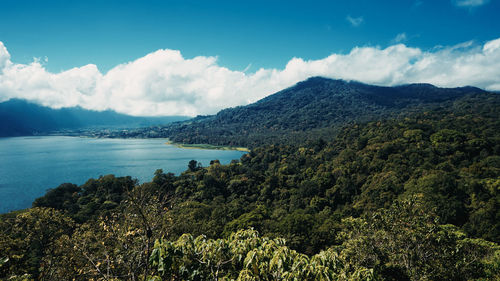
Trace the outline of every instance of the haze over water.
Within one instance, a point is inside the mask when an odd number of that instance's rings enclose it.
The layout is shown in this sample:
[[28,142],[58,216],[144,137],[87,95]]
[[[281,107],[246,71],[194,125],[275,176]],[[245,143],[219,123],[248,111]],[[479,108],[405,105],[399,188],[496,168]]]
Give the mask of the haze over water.
[[0,213],[30,207],[34,199],[43,195],[50,188],[54,188],[63,183],[69,182],[80,185],[86,182],[89,178],[97,178],[102,175],[113,174],[117,176],[131,176],[138,179],[140,183],[150,181],[157,169],[178,174],[186,170],[188,162],[193,159],[201,162],[203,166],[209,165],[210,160],[218,159],[221,163],[226,164],[235,159],[239,159],[245,152],[235,151],[191,149],[185,149],[165,144],[165,139],[98,139],[55,136],[48,137],[30,137],[0,138]]

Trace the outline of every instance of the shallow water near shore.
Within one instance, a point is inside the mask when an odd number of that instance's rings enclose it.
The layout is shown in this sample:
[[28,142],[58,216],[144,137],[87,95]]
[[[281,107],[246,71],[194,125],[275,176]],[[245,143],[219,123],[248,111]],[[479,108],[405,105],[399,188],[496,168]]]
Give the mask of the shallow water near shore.
[[57,136],[45,136],[43,137],[28,137],[0,138],[0,213],[30,207],[34,199],[43,195],[50,188],[54,188],[63,183],[68,182],[78,184],[82,184],[90,178],[97,178],[102,175],[113,174],[117,176],[131,176],[138,179],[140,183],[152,180],[154,173],[157,169],[178,174],[186,170],[188,162],[194,159],[206,166],[213,160],[217,159],[224,165],[234,159],[238,159],[246,152],[231,150],[214,150],[186,149],[166,144],[166,139],[100,139]]

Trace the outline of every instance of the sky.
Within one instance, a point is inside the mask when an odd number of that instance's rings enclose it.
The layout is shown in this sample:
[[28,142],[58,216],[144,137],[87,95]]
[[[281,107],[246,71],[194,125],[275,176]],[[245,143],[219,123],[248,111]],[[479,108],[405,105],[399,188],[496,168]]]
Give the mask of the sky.
[[500,0],[430,0],[272,1],[138,1],[116,0],[54,1],[0,0],[0,102],[13,98],[22,98],[53,108],[76,106],[97,110],[110,109],[133,115],[185,115],[212,114],[223,108],[248,104],[312,76],[322,76],[337,79],[353,80],[378,85],[395,85],[418,82],[430,83],[444,87],[472,85],[489,90],[500,91]]

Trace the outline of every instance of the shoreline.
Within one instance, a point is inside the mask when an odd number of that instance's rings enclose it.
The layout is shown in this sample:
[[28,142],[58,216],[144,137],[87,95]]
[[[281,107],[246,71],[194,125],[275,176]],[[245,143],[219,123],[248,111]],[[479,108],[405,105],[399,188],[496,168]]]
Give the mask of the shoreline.
[[190,149],[196,149],[217,150],[232,150],[246,152],[250,152],[250,149],[243,147],[222,146],[206,144],[192,144],[176,143],[169,140],[168,141],[164,143],[168,145],[173,145],[179,148]]
[[33,138],[34,137],[42,138],[43,137],[70,137],[90,139],[163,139],[167,141],[163,144],[172,145],[179,148],[188,149],[218,150],[229,150],[245,152],[250,152],[250,148],[243,147],[223,146],[207,144],[194,144],[178,143],[171,141],[167,138],[155,138],[133,137],[119,137],[99,136],[84,134],[73,134],[51,133],[53,134],[47,133],[49,134],[30,135],[22,136],[10,136],[0,137],[1,138],[29,137]]

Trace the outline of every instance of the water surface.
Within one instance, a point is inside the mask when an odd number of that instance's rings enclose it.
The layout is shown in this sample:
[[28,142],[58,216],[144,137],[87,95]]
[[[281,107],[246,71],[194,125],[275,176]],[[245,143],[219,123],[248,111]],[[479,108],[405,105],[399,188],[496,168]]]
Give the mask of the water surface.
[[157,169],[178,174],[186,170],[188,162],[194,159],[206,166],[212,160],[217,159],[225,165],[234,159],[239,159],[244,152],[236,151],[189,149],[185,149],[165,144],[166,140],[162,139],[100,139],[54,136],[46,137],[28,137],[0,138],[0,213],[30,207],[34,199],[43,195],[47,189],[56,187],[62,183],[68,182],[81,185],[90,178],[97,178],[102,175],[113,174],[117,176],[131,176],[142,182],[150,181]]

